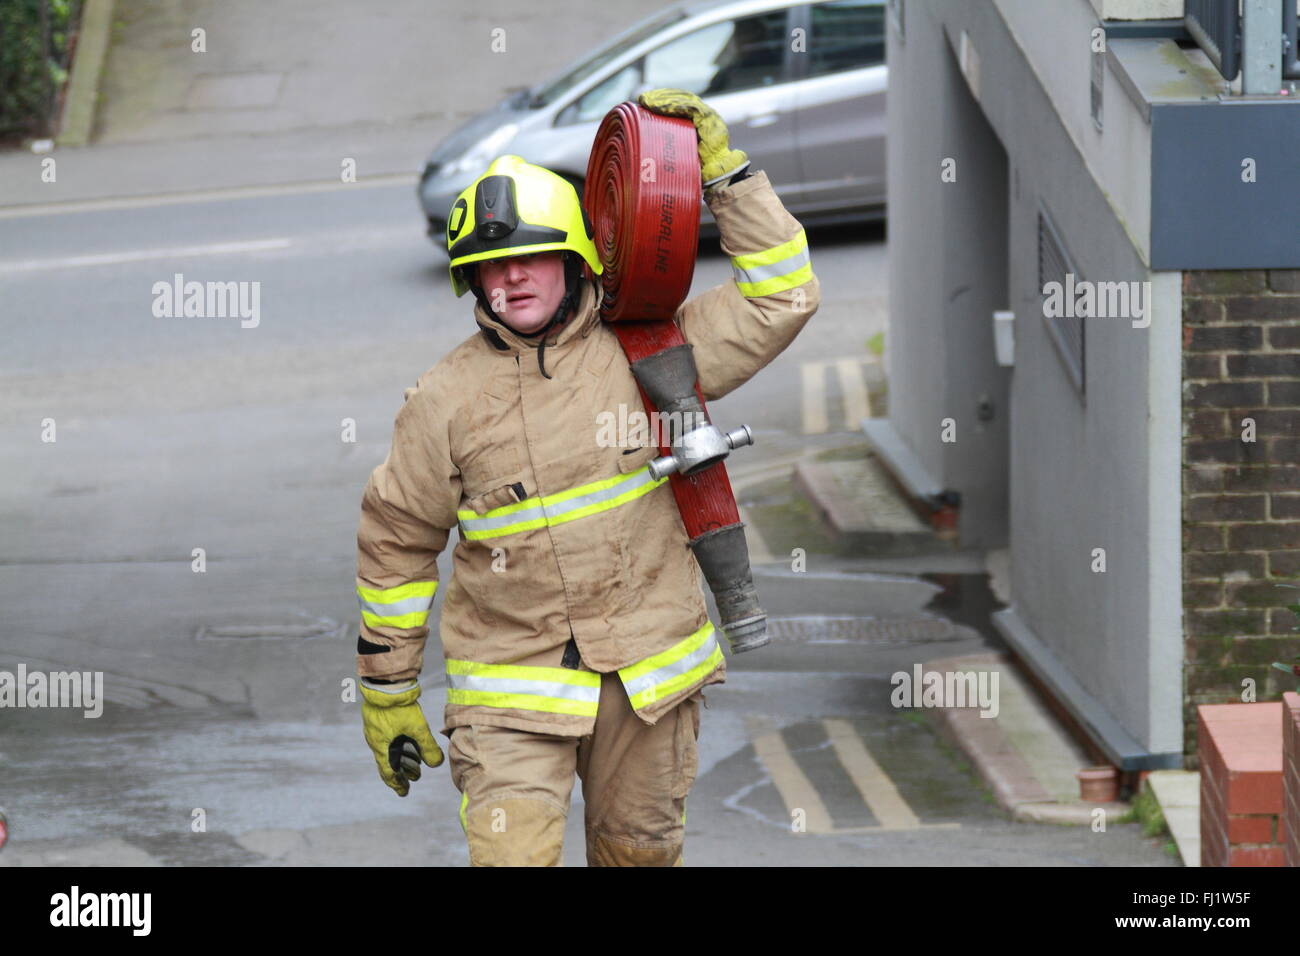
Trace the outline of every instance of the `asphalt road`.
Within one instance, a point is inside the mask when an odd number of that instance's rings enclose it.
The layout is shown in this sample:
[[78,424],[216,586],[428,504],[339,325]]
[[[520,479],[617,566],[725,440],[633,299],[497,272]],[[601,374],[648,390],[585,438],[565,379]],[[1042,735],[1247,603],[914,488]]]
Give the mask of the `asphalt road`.
[[[354,186],[183,203],[140,200],[108,209],[0,218],[0,543],[0,669],[104,671],[107,706],[98,720],[61,710],[0,711],[0,800],[12,827],[0,864],[465,864],[465,849],[446,767],[431,772],[401,801],[380,783],[361,737],[357,705],[341,698],[352,667],[357,615],[353,587],[358,502],[368,472],[384,458],[404,387],[474,329],[469,301],[451,297],[443,260],[424,237],[410,186]],[[985,649],[988,638],[959,624],[939,644],[836,636],[817,623],[829,617],[929,620],[938,586],[911,573],[852,572],[843,560],[821,552],[809,528],[809,571],[795,575],[779,553],[759,570],[765,603],[773,615],[805,622],[799,636],[734,661],[727,684],[708,691],[698,780],[689,802],[688,865],[1169,864],[1172,860],[1128,825],[1107,832],[1012,823],[920,714],[890,708],[888,675],[919,660]],[[842,363],[868,365],[867,338],[885,326],[885,245],[880,227],[812,231],[813,260],[824,291],[824,307],[794,345],[753,381],[711,408],[719,424],[750,423],[759,442],[734,458],[733,480],[751,505],[803,453],[858,442],[853,394]],[[187,280],[260,283],[259,320],[155,316],[154,283]],[[845,738],[866,749],[919,823],[895,827],[864,799],[861,765],[844,759]],[[825,812],[817,833],[791,826],[802,780]],[[726,259],[706,249],[696,272],[696,290],[730,279]],[[582,863],[580,794],[576,792],[565,859]],[[435,666],[425,673],[425,710],[439,714],[443,685]],[[356,441],[342,441],[344,419],[355,421]],[[203,549],[206,571],[193,571],[194,549]]]

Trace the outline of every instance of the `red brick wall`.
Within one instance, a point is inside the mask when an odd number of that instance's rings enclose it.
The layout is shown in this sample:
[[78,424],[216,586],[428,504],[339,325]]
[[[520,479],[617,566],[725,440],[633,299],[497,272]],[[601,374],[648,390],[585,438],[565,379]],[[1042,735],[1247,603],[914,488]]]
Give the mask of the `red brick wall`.
[[[1243,678],[1253,678],[1258,701],[1270,700],[1295,684],[1268,665],[1273,661],[1290,662],[1300,651],[1296,617],[1282,606],[1300,600],[1300,592],[1278,587],[1281,582],[1300,583],[1300,270],[1186,271],[1183,284],[1183,586],[1185,653],[1184,727],[1186,767],[1197,768],[1197,705],[1242,700]],[[1255,441],[1243,441],[1244,418],[1255,420]]]
[[1203,705],[1198,708],[1198,733],[1200,769],[1201,866],[1281,866],[1285,864],[1283,844],[1288,832],[1282,814],[1282,703],[1278,702],[1259,702],[1248,704]]
[[1284,843],[1286,866],[1300,866],[1300,694],[1288,692],[1283,695],[1283,759],[1284,821],[1285,839]]

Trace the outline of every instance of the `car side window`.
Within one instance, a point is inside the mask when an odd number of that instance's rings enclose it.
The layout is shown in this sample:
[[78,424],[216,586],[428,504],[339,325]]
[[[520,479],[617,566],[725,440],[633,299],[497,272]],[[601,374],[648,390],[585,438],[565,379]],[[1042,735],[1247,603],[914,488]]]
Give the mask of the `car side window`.
[[647,54],[644,59],[644,83],[651,88],[669,87],[686,90],[702,96],[716,95],[772,85],[784,80],[784,62],[787,43],[787,11],[779,11],[712,24],[678,38]]
[[641,60],[625,67],[594,87],[563,110],[556,119],[556,125],[561,125],[600,120],[611,109],[618,104],[632,98],[640,85]]
[[867,0],[833,0],[811,6],[811,35],[809,45],[808,76],[813,77],[884,64],[886,44],[884,31],[886,6]]

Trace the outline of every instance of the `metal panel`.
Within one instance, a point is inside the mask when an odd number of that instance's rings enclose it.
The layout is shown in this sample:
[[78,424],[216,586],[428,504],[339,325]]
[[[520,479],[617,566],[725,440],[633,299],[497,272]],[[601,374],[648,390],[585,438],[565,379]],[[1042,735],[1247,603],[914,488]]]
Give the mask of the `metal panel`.
[[[1300,102],[1229,102],[1200,105],[1153,105],[1151,112],[1151,265],[1152,270],[1300,268],[1300,189],[1296,189],[1295,164],[1300,152]],[[1254,182],[1243,176],[1247,159],[1253,164]]]

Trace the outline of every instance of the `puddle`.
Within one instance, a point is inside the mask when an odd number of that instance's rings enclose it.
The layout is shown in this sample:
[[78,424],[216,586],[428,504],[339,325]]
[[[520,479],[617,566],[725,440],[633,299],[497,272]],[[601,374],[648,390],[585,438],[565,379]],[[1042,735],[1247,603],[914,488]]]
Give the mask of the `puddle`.
[[984,637],[991,649],[1000,652],[1009,652],[1008,645],[991,621],[990,614],[1006,607],[992,592],[989,573],[928,572],[919,574],[920,578],[942,588],[923,609],[940,615],[953,623],[974,629]]

